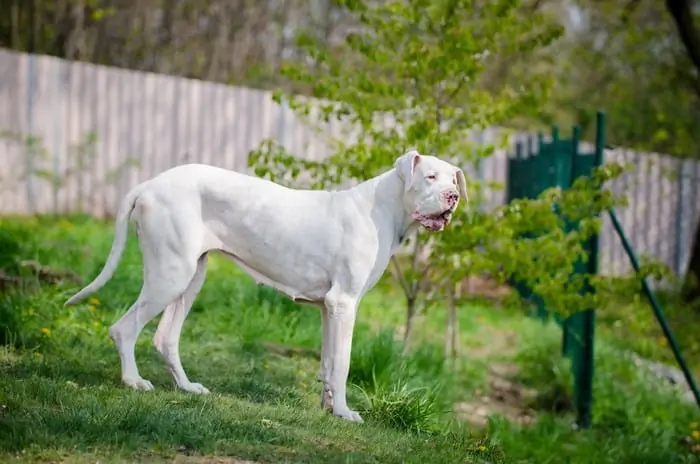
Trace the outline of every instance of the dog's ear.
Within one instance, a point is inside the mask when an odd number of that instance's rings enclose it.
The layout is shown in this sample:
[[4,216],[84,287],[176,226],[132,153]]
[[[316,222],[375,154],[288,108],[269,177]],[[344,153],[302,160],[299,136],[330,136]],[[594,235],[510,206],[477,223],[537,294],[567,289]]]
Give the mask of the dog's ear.
[[415,150],[410,150],[401,156],[395,161],[394,166],[400,177],[404,180],[405,190],[408,190],[412,182],[416,167],[420,161],[421,155]]
[[467,192],[466,187],[466,179],[464,174],[461,169],[457,168],[456,171],[456,175],[457,183],[459,190],[461,198],[465,201],[465,205],[469,201]]

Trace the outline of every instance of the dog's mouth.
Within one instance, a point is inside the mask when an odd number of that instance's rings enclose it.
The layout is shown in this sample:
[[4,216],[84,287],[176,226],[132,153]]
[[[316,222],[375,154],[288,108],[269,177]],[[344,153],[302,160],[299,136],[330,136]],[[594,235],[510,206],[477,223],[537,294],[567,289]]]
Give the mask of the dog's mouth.
[[417,212],[413,213],[412,217],[427,229],[432,232],[437,232],[443,230],[449,223],[453,213],[453,209],[448,209],[440,213],[429,215],[421,214]]

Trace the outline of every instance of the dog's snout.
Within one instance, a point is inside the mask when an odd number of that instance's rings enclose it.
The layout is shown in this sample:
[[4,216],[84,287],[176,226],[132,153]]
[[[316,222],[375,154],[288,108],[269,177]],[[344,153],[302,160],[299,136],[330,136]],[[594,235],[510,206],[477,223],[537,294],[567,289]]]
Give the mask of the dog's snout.
[[451,206],[452,206],[457,203],[459,199],[459,195],[456,191],[450,190],[451,191],[444,192],[443,197],[444,195],[444,200]]

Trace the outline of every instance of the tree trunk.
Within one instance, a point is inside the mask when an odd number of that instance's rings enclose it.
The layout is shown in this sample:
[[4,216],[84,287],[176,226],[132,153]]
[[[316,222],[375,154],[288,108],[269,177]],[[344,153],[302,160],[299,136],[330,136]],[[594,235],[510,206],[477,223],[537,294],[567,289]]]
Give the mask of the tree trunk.
[[456,284],[449,283],[447,286],[448,307],[447,308],[447,326],[445,336],[445,359],[456,359],[459,355],[459,323],[456,305]]
[[412,331],[413,321],[415,317],[416,313],[416,298],[408,296],[406,301],[407,303],[407,314],[404,335],[403,339],[404,347],[408,347],[408,342]]
[[446,359],[457,359],[460,355],[460,329],[458,312],[457,307],[457,303],[461,296],[461,287],[460,283],[449,283],[447,287],[448,307],[448,324],[446,332],[446,340],[445,353]]
[[691,0],[666,0],[666,8],[671,15],[675,23],[680,38],[692,63],[694,64],[696,70],[700,71],[700,35],[696,27],[693,14],[693,6]]

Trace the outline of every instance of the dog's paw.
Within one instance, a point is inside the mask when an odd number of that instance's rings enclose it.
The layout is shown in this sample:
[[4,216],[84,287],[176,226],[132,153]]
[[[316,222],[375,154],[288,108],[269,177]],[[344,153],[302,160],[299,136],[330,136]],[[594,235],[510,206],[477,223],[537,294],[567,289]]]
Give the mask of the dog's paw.
[[189,383],[179,386],[180,389],[187,392],[198,394],[208,394],[211,392],[205,387],[199,383],[189,382]]
[[124,384],[129,387],[136,390],[150,391],[154,390],[153,384],[149,381],[140,377],[136,378],[124,378],[123,381]]
[[363,423],[364,422],[359,413],[348,408],[341,409],[337,410],[334,407],[333,413],[334,415],[346,420],[353,422]]

